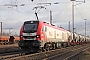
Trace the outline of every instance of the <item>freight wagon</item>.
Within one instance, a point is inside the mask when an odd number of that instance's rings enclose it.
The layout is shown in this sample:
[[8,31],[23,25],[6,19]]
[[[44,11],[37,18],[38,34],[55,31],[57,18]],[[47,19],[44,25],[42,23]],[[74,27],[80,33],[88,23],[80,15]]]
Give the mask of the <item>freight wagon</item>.
[[0,35],[0,44],[2,45],[15,43],[19,41],[19,36],[10,36],[4,35]]

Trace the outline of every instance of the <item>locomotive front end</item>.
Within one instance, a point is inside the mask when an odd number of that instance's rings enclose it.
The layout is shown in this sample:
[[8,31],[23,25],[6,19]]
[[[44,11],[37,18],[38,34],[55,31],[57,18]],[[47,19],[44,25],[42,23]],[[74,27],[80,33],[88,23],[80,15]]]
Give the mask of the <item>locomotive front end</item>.
[[36,39],[41,37],[37,34],[37,32],[39,21],[27,21],[25,22],[24,22],[23,26],[20,31],[20,40],[18,44],[20,48],[21,46],[21,49],[29,49],[33,51],[34,50],[40,49],[39,48],[40,44],[39,40]]

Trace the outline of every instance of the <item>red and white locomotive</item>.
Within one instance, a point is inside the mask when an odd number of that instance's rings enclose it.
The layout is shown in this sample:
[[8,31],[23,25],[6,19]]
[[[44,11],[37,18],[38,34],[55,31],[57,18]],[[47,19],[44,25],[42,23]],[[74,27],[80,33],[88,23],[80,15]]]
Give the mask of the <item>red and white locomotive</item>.
[[75,44],[80,44],[78,43],[82,41],[79,41],[80,39],[79,35],[78,37],[77,35],[76,40],[72,40],[72,33],[62,28],[60,28],[56,26],[49,24],[45,22],[39,21],[25,21],[20,30],[20,40],[18,44],[20,48],[21,46],[21,49],[30,49],[30,51],[38,51],[39,49],[43,50],[56,49],[54,48],[64,47]]

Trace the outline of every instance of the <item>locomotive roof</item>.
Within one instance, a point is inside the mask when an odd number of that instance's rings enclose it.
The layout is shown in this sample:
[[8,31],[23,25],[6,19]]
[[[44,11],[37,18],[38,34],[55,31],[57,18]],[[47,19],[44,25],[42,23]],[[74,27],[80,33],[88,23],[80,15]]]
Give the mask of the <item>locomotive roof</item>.
[[68,31],[66,29],[59,27],[56,26],[52,24],[45,22],[38,20],[31,20],[29,21],[25,21],[24,23],[33,21],[31,22],[41,22],[45,24],[47,26],[53,27],[53,28],[65,31]]

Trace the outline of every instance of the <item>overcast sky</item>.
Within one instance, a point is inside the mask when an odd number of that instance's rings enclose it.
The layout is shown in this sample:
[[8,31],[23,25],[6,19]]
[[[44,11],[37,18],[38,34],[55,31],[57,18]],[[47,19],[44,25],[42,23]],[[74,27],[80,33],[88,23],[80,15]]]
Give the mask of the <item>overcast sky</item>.
[[[3,24],[3,32],[7,32],[9,33],[9,28],[14,28],[10,30],[11,33],[14,34],[15,34],[15,33],[19,35],[19,32],[20,28],[24,21],[31,20],[36,20],[36,17],[34,13],[35,13],[35,10],[33,10],[34,7],[39,6],[41,6],[36,4],[40,3],[51,3],[51,5],[42,5],[47,9],[42,8],[38,13],[39,20],[49,22],[50,18],[50,9],[52,12],[52,16],[53,24],[58,25],[56,26],[60,26],[66,29],[67,31],[68,29],[69,22],[70,20],[71,31],[72,29],[72,2],[69,0],[34,0],[33,2],[30,0],[0,0],[0,22],[4,23]],[[74,2],[74,14],[75,12],[74,17],[75,27],[75,31],[80,34],[85,34],[85,20],[83,19],[87,19],[86,24],[87,28],[86,26],[87,30],[87,35],[89,35],[90,37],[89,33],[90,35],[90,27],[89,29],[90,25],[90,5],[89,7],[90,3],[90,0],[86,0],[84,4],[83,2],[84,0],[76,0],[78,1],[82,1],[82,2]],[[11,4],[14,5],[18,5],[18,7],[14,6],[6,6]],[[53,4],[57,2],[60,4]],[[19,6],[23,4],[24,4],[24,6]]]

